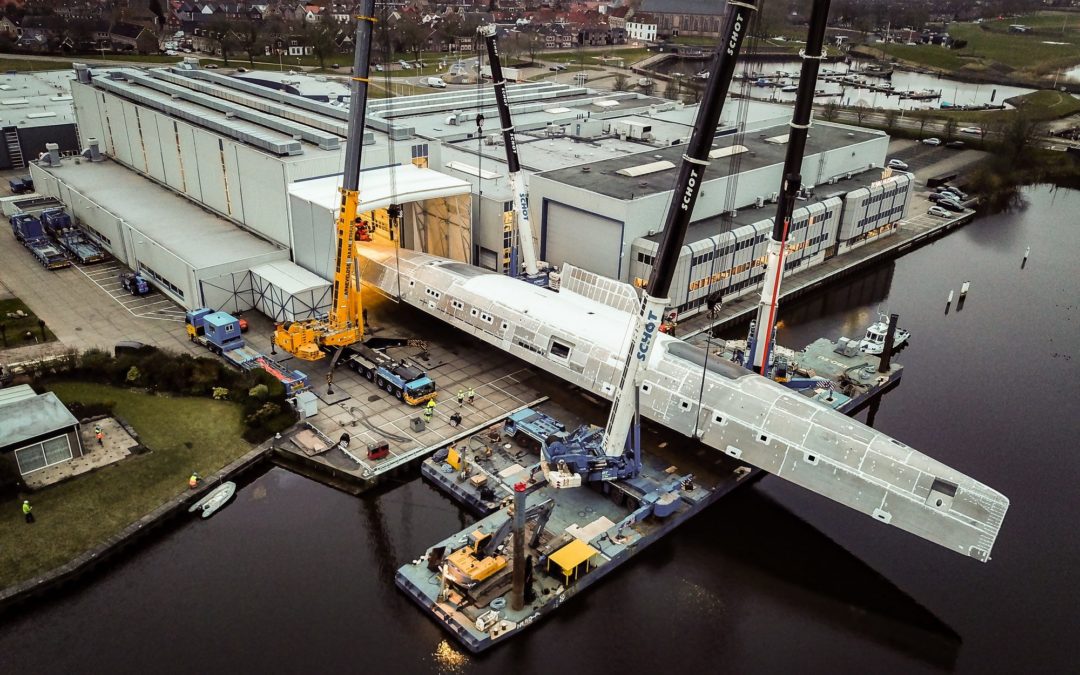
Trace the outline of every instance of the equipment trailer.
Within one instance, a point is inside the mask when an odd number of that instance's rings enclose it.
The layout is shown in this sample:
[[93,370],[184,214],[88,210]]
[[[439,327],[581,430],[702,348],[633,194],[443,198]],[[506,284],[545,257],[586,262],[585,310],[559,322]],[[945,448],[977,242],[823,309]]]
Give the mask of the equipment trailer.
[[347,366],[404,402],[414,406],[423,404],[437,396],[435,382],[421,369],[414,364],[401,360],[396,360],[387,354],[386,350],[395,347],[410,346],[426,348],[426,344],[421,341],[398,339],[371,339],[364,343],[357,343],[345,349],[345,362]]
[[41,212],[40,217],[46,231],[57,243],[60,247],[81,264],[91,264],[104,261],[109,256],[102,248],[88,238],[84,232],[74,225],[70,215],[62,209],[54,208]]
[[70,266],[71,262],[63,252],[55,246],[46,235],[41,220],[29,214],[18,214],[10,218],[13,233],[18,241],[31,252],[41,265],[49,269],[60,269]]

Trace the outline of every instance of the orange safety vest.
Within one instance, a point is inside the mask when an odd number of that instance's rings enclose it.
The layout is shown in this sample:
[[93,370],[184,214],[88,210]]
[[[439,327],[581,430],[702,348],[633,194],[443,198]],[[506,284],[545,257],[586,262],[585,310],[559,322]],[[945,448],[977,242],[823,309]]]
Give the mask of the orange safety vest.
[[197,487],[198,481],[198,476],[194,474],[189,478],[189,485],[192,489],[193,488]]

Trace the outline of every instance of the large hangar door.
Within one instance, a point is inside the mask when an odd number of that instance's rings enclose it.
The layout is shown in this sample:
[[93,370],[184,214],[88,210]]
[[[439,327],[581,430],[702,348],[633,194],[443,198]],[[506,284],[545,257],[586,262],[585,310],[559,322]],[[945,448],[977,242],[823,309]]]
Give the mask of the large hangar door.
[[619,279],[623,223],[619,221],[583,211],[561,204],[548,201],[545,214],[544,259],[557,268],[566,262],[598,274],[614,279]]

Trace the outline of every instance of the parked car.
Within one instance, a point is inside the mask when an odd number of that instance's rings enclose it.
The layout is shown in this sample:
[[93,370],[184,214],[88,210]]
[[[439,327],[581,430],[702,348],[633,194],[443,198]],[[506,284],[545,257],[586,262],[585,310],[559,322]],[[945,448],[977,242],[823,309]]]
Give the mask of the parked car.
[[332,63],[331,66],[334,69],[338,69],[341,67],[340,64],[336,63]]
[[941,140],[935,137],[931,137],[922,140],[921,143],[932,146],[939,146],[942,144]]
[[942,207],[936,205],[929,207],[927,212],[929,215],[944,218],[951,217],[951,213],[946,209]]
[[963,127],[958,130],[960,134],[961,133],[975,135],[982,135],[982,129],[978,127]]
[[549,71],[557,71],[555,72],[566,70],[567,66],[564,64],[555,64],[549,67]]
[[967,194],[958,188],[947,184],[936,188],[935,187],[935,192],[940,193],[950,193],[960,201],[964,201],[968,198]]
[[446,88],[446,82],[438,77],[429,77],[424,79],[423,83],[430,87],[439,88]]
[[955,140],[945,143],[945,148],[956,149],[963,149],[965,146],[965,142],[958,140]]
[[949,198],[945,198],[937,202],[938,206],[954,212],[961,212],[965,210],[963,206],[959,202],[954,199]]
[[930,194],[928,198],[931,202],[938,203],[943,200],[947,199],[956,200],[957,196],[949,192],[945,191],[945,192],[934,193]]
[[375,64],[374,66],[375,70],[379,72],[383,72],[384,68],[382,64]]
[[218,69],[219,67],[217,64],[213,63],[209,63],[204,66],[202,66],[206,69]]
[[888,160],[887,165],[890,169],[891,168],[903,170],[908,170],[908,164],[896,158]]

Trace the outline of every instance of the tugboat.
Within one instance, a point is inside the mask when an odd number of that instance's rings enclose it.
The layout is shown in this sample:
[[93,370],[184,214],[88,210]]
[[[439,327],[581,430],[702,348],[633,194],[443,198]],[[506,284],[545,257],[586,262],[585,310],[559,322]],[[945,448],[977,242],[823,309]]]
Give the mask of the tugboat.
[[[882,353],[889,322],[889,316],[879,313],[879,319],[868,327],[864,337],[859,343],[859,352],[876,355]],[[893,347],[894,352],[910,338],[910,332],[897,327],[894,334]]]

